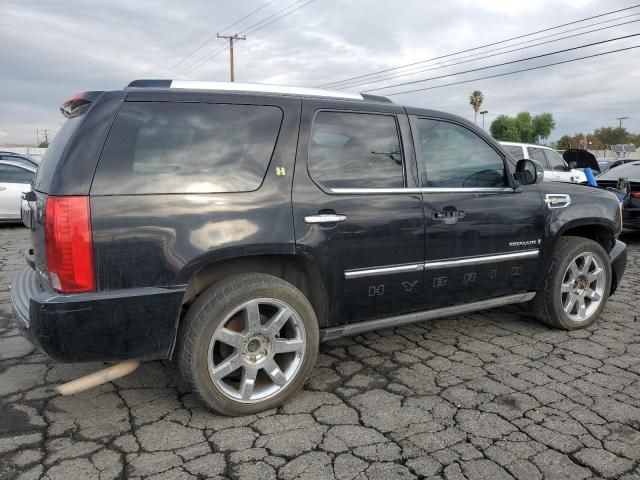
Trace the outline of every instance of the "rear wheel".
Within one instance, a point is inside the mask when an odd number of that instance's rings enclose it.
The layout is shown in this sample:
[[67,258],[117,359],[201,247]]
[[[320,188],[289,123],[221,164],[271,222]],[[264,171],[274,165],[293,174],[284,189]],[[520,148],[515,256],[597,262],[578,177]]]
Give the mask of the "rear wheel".
[[563,237],[558,240],[543,285],[532,302],[534,312],[539,320],[556,327],[571,330],[585,327],[593,323],[604,307],[611,287],[611,268],[606,251],[596,242],[580,237]]
[[211,287],[201,294],[188,311],[181,328],[178,359],[181,372],[210,408],[224,414],[239,415],[254,413],[281,405],[298,392],[314,366],[318,350],[319,334],[317,320],[312,307],[304,295],[292,285],[278,278],[262,274],[245,274],[232,277]]

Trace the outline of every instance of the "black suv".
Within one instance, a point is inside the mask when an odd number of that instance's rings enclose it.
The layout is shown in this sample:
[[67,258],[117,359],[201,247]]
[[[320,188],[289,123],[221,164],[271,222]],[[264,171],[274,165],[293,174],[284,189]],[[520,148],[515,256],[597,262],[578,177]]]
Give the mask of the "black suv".
[[528,159],[515,163],[497,142],[469,122],[450,114],[397,105],[382,97],[318,90],[221,83],[139,80],[120,91],[79,93],[60,107],[67,119],[40,165],[32,192],[24,195],[23,220],[32,230],[33,248],[26,252],[27,267],[13,280],[12,297],[21,329],[30,340],[55,360],[71,362],[177,358],[181,372],[210,407],[225,414],[247,414],[280,405],[300,388],[314,366],[320,341],[427,319],[527,301],[541,321],[567,330],[591,325],[620,281],[626,265],[626,246],[617,239],[622,227],[619,203],[612,193],[577,184],[541,183],[543,167]]

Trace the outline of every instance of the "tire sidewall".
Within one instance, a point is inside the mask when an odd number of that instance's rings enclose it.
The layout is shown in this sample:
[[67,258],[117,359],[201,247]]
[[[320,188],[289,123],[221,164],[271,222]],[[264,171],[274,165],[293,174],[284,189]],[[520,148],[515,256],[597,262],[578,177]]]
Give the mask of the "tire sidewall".
[[[315,365],[319,346],[319,330],[316,315],[311,305],[304,295],[292,285],[278,278],[261,274],[259,275],[242,275],[211,287],[201,295],[203,302],[199,305],[194,304],[192,308],[196,307],[195,317],[205,316],[199,319],[200,327],[197,332],[193,350],[189,356],[188,366],[195,388],[204,401],[212,408],[225,415],[243,415],[255,413],[279,406],[299,390]],[[273,396],[257,403],[244,403],[232,400],[217,388],[211,379],[208,368],[208,355],[209,343],[216,329],[227,316],[241,304],[256,298],[273,298],[287,303],[301,317],[305,330],[306,347],[302,362],[295,376],[286,387]]]
[[[580,241],[573,242],[568,245],[562,253],[562,260],[555,265],[551,275],[550,289],[548,297],[551,304],[551,311],[562,327],[570,330],[583,328],[592,324],[599,315],[606,304],[611,286],[611,277],[612,279],[611,266],[606,251],[597,243],[591,240],[579,238]],[[605,287],[602,300],[594,313],[582,321],[575,321],[569,318],[564,310],[562,303],[561,285],[564,279],[564,276],[571,262],[580,254],[591,254],[598,257],[602,265],[605,272]]]

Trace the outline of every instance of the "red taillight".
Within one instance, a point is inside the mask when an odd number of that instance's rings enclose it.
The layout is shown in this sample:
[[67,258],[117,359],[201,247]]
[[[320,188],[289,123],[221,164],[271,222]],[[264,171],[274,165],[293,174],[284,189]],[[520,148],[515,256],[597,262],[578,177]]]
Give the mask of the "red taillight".
[[630,196],[632,197],[630,198],[636,199],[640,199],[640,192],[631,192]]
[[46,203],[45,216],[45,230],[47,263],[51,284],[55,290],[64,293],[75,293],[95,291],[95,281],[93,261],[93,251],[89,197],[83,196],[48,196]]

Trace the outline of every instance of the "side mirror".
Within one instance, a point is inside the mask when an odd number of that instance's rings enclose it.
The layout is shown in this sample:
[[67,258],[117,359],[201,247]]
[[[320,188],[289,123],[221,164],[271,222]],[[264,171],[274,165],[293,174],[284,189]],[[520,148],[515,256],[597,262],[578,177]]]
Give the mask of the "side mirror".
[[577,163],[575,161],[571,161],[570,163],[569,161],[568,168],[570,170],[575,169],[577,167]]
[[517,162],[516,167],[515,177],[521,185],[527,185],[536,184],[542,182],[544,177],[544,170],[542,165],[538,161],[529,159],[522,159]]

